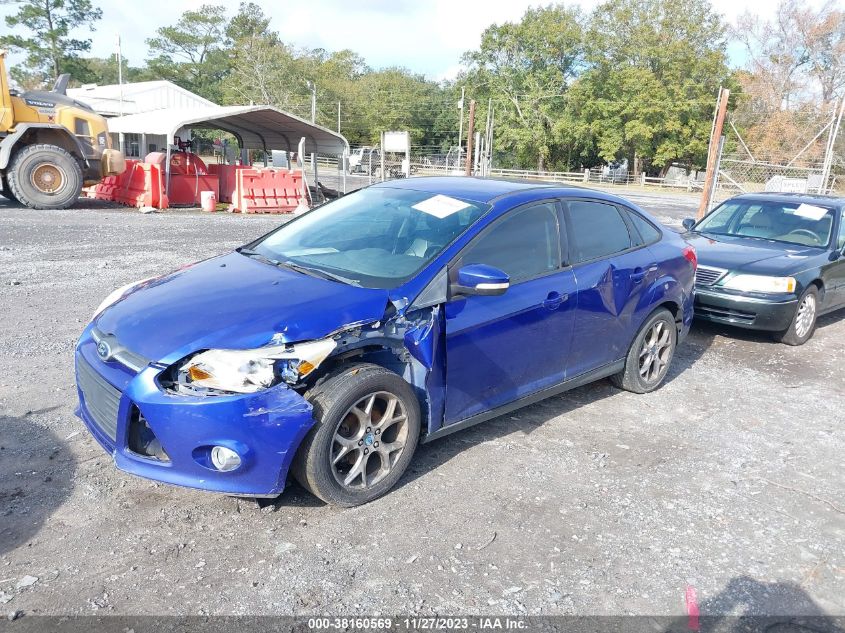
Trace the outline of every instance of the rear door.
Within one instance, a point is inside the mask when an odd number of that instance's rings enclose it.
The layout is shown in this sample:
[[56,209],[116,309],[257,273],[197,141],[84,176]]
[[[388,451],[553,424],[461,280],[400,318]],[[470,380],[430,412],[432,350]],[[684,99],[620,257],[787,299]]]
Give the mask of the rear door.
[[446,304],[446,342],[447,354],[445,423],[453,423],[510,402],[563,380],[573,326],[575,283],[572,271],[561,267],[560,208],[555,201],[532,204],[510,211],[481,232],[464,250],[450,267],[451,276],[463,265],[479,263],[497,267],[510,275],[510,288],[501,296],[470,296],[455,299]]
[[566,371],[568,378],[599,368],[624,357],[644,315],[640,306],[644,288],[648,287],[659,272],[651,252],[627,216],[626,210],[608,202],[592,199],[564,200],[569,250],[577,288],[575,319],[571,350]]

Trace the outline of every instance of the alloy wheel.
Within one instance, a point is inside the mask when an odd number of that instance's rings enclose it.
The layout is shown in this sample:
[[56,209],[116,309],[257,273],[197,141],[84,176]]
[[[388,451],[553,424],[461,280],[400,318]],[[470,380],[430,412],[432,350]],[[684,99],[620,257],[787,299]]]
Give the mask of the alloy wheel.
[[363,397],[347,411],[340,421],[334,435],[330,452],[331,469],[337,482],[345,488],[357,490],[370,488],[388,475],[401,456],[408,439],[408,418],[402,402],[394,394],[381,391]]
[[665,321],[661,320],[654,323],[644,338],[639,357],[639,372],[642,379],[647,383],[652,383],[662,378],[668,366],[672,349],[672,337],[669,327]]
[[798,309],[795,325],[795,334],[800,339],[804,338],[809,332],[812,327],[815,320],[816,308],[816,298],[814,294],[808,293],[803,299]]

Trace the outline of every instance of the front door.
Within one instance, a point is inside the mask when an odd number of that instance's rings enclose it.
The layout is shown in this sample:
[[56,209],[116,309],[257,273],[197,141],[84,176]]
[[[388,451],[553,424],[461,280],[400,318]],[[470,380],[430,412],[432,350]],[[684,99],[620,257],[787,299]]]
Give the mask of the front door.
[[839,253],[838,259],[832,261],[827,267],[825,272],[826,282],[829,292],[825,294],[827,300],[822,308],[826,309],[836,307],[845,307],[845,209],[840,212],[838,232],[834,239],[834,247]]
[[563,380],[572,331],[575,281],[571,270],[561,268],[561,238],[559,206],[554,202],[542,202],[511,211],[488,227],[468,245],[451,268],[452,274],[463,265],[478,263],[498,267],[510,276],[511,287],[501,296],[469,296],[451,301],[446,307],[446,401],[445,424],[453,423],[505,404]]

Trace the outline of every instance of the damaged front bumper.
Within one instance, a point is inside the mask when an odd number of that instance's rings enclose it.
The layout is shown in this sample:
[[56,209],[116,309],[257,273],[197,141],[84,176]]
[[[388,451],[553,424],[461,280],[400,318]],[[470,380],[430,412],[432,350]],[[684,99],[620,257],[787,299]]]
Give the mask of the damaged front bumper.
[[[313,424],[311,405],[300,395],[283,384],[256,393],[209,397],[177,395],[163,391],[157,380],[165,368],[152,364],[135,371],[114,360],[101,361],[89,325],[76,347],[75,358],[79,405],[76,412],[97,441],[112,455],[118,468],[128,473],[171,484],[236,495],[253,496],[275,496],[283,491],[289,466],[300,443]],[[219,446],[234,451],[240,457],[240,465],[227,472],[216,469],[210,456],[212,449]]]

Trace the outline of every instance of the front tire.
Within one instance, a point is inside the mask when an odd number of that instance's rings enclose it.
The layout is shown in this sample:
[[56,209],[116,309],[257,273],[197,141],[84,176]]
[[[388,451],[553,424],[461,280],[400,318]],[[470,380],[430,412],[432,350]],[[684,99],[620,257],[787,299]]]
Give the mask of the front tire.
[[624,370],[610,377],[613,384],[622,389],[639,394],[650,392],[656,389],[663,383],[673,358],[677,342],[677,327],[674,317],[667,309],[661,308],[654,312],[646,321],[635,338],[626,357]]
[[68,208],[77,201],[81,193],[83,178],[81,169],[75,158],[63,148],[54,145],[38,144],[24,147],[15,154],[7,172],[7,178],[10,192],[21,204],[34,209],[61,209]]
[[6,176],[2,176],[2,182],[0,182],[2,185],[2,195],[12,202],[19,203],[19,202],[11,192],[9,188],[8,181]]
[[302,486],[327,503],[343,507],[361,505],[382,496],[394,486],[408,466],[418,443],[421,425],[418,400],[410,385],[398,375],[380,366],[369,364],[356,364],[341,368],[316,385],[306,396],[314,408],[313,414],[316,422],[300,446],[292,467],[293,475]]
[[789,328],[785,331],[775,335],[776,340],[785,344],[793,346],[799,346],[804,344],[813,336],[816,326],[818,313],[819,295],[818,288],[814,285],[810,285],[800,297],[797,306],[795,314]]

